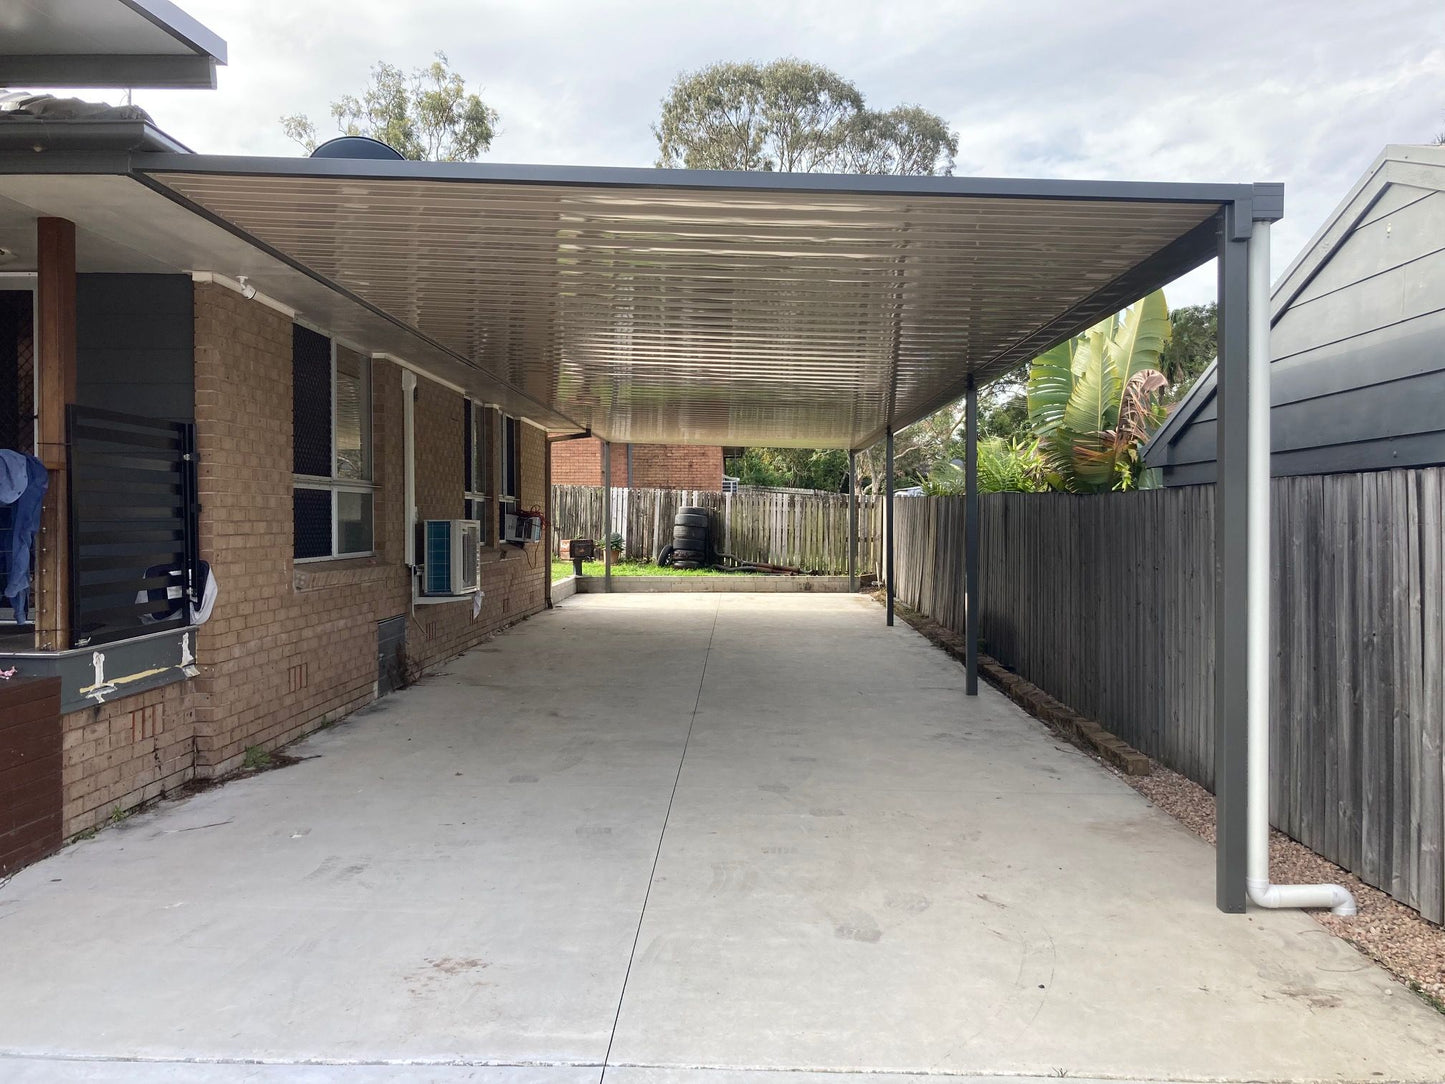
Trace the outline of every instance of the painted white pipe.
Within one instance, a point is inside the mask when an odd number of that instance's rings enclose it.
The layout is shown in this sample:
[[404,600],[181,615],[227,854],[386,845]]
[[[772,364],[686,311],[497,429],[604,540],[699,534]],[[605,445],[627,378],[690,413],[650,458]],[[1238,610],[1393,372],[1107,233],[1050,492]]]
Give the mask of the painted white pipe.
[[416,598],[416,519],[415,428],[415,391],[417,384],[417,374],[405,368],[401,375],[403,394],[404,491],[405,525],[404,551],[405,561],[412,586],[413,612]]
[[1248,246],[1248,362],[1250,390],[1248,473],[1249,497],[1247,529],[1249,618],[1248,622],[1247,797],[1247,893],[1252,903],[1265,908],[1330,908],[1335,915],[1355,915],[1357,905],[1350,891],[1338,884],[1274,885],[1269,880],[1270,686],[1271,627],[1270,622],[1271,397],[1270,392],[1270,223],[1254,222]]

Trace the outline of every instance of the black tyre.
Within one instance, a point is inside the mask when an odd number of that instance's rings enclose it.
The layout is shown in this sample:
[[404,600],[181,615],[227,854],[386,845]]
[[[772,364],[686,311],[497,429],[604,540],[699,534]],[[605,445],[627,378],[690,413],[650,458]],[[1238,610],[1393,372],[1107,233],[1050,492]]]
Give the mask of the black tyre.
[[698,562],[704,559],[705,555],[699,550],[674,549],[671,555],[671,562],[674,567],[679,566],[681,562],[685,561]]
[[699,562],[690,560],[688,561],[673,561],[673,567],[680,569],[696,569],[700,567]]
[[670,544],[664,544],[657,552],[655,556],[655,564],[659,566],[664,567],[670,564],[676,548]]
[[673,528],[673,538],[675,544],[685,540],[705,540],[708,534],[707,527],[683,526],[678,526]]
[[705,515],[692,513],[678,513],[674,518],[674,525],[698,528],[707,528],[709,524],[709,517]]
[[678,509],[677,515],[698,515],[706,517],[709,513],[708,509],[696,506],[686,506]]

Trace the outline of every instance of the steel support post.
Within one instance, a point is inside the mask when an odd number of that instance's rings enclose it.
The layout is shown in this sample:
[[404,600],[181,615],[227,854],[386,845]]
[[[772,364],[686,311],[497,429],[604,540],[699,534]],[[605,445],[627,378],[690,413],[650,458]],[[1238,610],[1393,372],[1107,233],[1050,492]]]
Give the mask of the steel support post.
[[894,434],[890,426],[886,432],[885,461],[885,569],[886,625],[894,626],[895,595],[894,578],[895,554],[894,462]]
[[850,592],[856,592],[858,588],[858,548],[859,526],[859,503],[857,489],[856,451],[850,450],[848,458],[848,512],[849,516],[848,529],[848,544],[847,567]]
[[970,374],[966,389],[965,428],[965,559],[966,695],[976,696],[978,692],[979,584],[980,513],[977,477],[978,453],[977,410],[977,385]]
[[1249,663],[1251,651],[1269,650],[1267,644],[1252,644],[1248,635],[1251,598],[1249,592],[1250,412],[1252,389],[1248,352],[1249,300],[1248,219],[1239,221],[1235,204],[1228,204],[1222,214],[1218,264],[1217,481],[1215,496],[1215,622],[1214,629],[1215,719],[1216,901],[1220,911],[1243,913],[1246,904]]
[[604,500],[603,521],[603,537],[601,541],[603,549],[603,561],[604,593],[610,593],[612,589],[612,549],[610,543],[613,532],[612,499],[612,471],[610,442],[603,440],[601,444],[603,496]]

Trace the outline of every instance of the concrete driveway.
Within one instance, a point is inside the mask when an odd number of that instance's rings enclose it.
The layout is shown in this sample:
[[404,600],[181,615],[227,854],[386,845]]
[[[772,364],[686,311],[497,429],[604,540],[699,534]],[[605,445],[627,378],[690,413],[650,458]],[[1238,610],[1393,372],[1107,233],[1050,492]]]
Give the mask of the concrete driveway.
[[1445,1076],[1445,1020],[1303,914],[1219,915],[1212,906],[1212,850],[1077,751],[1062,746],[990,688],[966,701],[961,667],[904,626],[886,629],[874,603],[846,595],[580,596],[457,660],[442,673],[301,745],[305,762],[162,806],[23,872],[0,889],[0,1079],[11,1081],[517,1081],[537,1084],[778,1081],[848,1082],[850,1073],[978,1079],[1025,1076],[1170,1081],[1437,1081]]

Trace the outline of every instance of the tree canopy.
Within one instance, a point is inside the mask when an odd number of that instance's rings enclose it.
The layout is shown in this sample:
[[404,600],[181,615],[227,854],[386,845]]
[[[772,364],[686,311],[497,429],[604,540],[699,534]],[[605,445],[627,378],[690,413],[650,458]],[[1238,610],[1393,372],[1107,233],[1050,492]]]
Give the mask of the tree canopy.
[[882,111],[870,110],[856,85],[829,69],[792,57],[765,64],[724,62],[677,76],[653,127],[659,150],[657,166],[674,168],[924,175],[952,173],[959,139],[942,118],[913,104]]
[[[438,51],[432,64],[406,72],[394,65],[379,61],[371,70],[371,81],[360,95],[347,94],[332,102],[330,111],[340,134],[366,136],[385,142],[408,159],[439,161],[471,161],[489,149],[500,116],[475,93],[468,93],[463,77],[451,69],[445,53]],[[303,113],[280,118],[285,133],[310,153],[318,146],[316,125]]]

